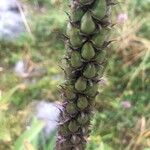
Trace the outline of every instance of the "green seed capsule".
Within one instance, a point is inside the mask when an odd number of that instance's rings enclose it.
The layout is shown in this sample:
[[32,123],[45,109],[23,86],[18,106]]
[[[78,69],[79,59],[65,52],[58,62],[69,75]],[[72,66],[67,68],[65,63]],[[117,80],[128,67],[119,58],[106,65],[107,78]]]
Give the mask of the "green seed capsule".
[[95,31],[96,27],[94,21],[93,20],[90,12],[86,12],[84,16],[82,17],[81,22],[81,31],[86,34],[91,34]]
[[80,33],[79,29],[78,29],[75,27],[70,23],[69,23],[67,27],[66,35],[67,34],[69,36],[71,45],[74,47],[80,47],[82,44],[82,39],[79,33]]
[[62,125],[60,129],[60,131],[61,135],[65,136],[65,137],[69,135],[70,133],[67,131],[69,130],[67,125]]
[[84,125],[88,122],[90,118],[88,117],[90,116],[84,113],[82,113],[78,116],[77,120],[80,125]]
[[88,101],[86,97],[82,96],[78,98],[77,103],[77,107],[81,110],[85,110],[83,109],[87,108],[88,104]]
[[68,103],[66,106],[66,110],[68,114],[72,115],[76,113],[77,111],[76,105],[73,103]]
[[106,40],[106,35],[108,35],[108,30],[104,29],[101,30],[101,31],[94,36],[93,36],[92,40],[93,44],[97,47],[101,47]]
[[74,22],[76,22],[80,21],[84,13],[82,9],[78,8],[79,9],[71,9],[71,20]]
[[69,22],[67,26],[66,33],[66,35],[70,37],[71,32],[74,32],[72,31],[73,29],[72,24]]
[[82,4],[86,4],[91,2],[92,4],[93,0],[80,0],[78,1]]
[[76,82],[75,85],[75,89],[80,92],[85,90],[87,85],[87,81],[81,77],[79,77]]
[[95,55],[95,52],[93,47],[91,43],[90,42],[86,42],[83,46],[81,52],[82,50],[81,54],[84,59],[88,60],[92,59]]
[[101,66],[98,66],[97,69],[97,75],[100,79],[103,75],[105,70],[105,67]]
[[101,51],[96,55],[95,60],[95,61],[99,63],[104,62],[104,61],[106,57],[106,51]]
[[75,68],[79,68],[82,64],[80,53],[76,51],[73,51],[71,54],[71,60],[70,58],[71,66]]
[[95,77],[96,73],[96,68],[94,64],[88,64],[85,69],[83,73],[84,77],[89,78],[91,78]]
[[78,131],[79,127],[76,121],[74,121],[74,120],[70,122],[68,127],[70,131],[74,133]]
[[99,19],[101,19],[106,15],[107,11],[107,7],[106,0],[96,0],[96,1],[92,10],[93,16]]
[[98,84],[95,83],[95,84],[88,86],[88,87],[85,93],[90,97],[94,97],[96,94],[98,90]]

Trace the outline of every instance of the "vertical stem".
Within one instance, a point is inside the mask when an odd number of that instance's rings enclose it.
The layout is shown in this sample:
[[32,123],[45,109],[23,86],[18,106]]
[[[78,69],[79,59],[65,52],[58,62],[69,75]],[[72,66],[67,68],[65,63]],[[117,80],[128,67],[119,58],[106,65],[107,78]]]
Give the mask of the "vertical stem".
[[65,83],[62,86],[62,91],[64,99],[63,105],[63,109],[60,115],[60,122],[59,126],[56,146],[56,150],[84,150],[86,146],[87,138],[89,135],[89,131],[90,121],[94,104],[95,98],[98,93],[98,83],[103,74],[105,68],[104,65],[106,62],[106,52],[105,50],[110,42],[108,40],[108,35],[109,27],[111,23],[109,22],[110,8],[112,4],[112,0],[71,0],[70,9],[70,13],[66,34],[68,38],[66,42],[67,47],[65,71],[66,79]]

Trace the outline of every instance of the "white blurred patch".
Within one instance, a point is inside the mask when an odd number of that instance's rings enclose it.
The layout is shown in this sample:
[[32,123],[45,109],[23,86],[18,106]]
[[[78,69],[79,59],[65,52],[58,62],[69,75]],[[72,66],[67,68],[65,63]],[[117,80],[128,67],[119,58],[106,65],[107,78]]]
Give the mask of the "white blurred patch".
[[49,103],[44,101],[40,101],[42,102],[37,103],[36,108],[36,117],[40,120],[44,121],[45,122],[45,126],[43,132],[44,130],[44,135],[47,137],[49,137],[53,132],[54,131],[58,128],[57,127],[59,119],[60,109],[62,108],[61,105],[59,105],[55,103]]
[[26,71],[26,66],[23,60],[19,60],[16,64],[14,70],[17,75],[23,78],[24,78],[28,77],[29,73],[27,72]]
[[0,0],[0,11],[5,11],[9,9],[10,7],[14,7],[17,1],[15,0]]
[[0,0],[0,38],[8,39],[8,38],[10,39],[14,37],[16,37],[21,33],[25,31],[24,22],[23,24],[22,18],[19,11],[17,11],[18,7],[17,3],[19,3],[15,0]]

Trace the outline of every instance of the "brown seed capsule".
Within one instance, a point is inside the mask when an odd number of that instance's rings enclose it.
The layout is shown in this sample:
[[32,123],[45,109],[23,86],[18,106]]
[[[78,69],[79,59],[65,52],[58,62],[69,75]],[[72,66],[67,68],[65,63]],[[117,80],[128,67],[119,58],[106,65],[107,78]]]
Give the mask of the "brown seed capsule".
[[76,94],[72,91],[74,90],[73,87],[74,86],[69,85],[67,86],[66,87],[64,93],[65,91],[65,95],[68,100],[72,100],[76,98]]
[[77,107],[81,110],[85,110],[83,109],[87,108],[88,104],[88,101],[86,97],[82,96],[80,96],[77,101]]
[[78,131],[79,127],[76,121],[74,119],[72,122],[71,120],[68,127],[70,131],[74,133]]
[[81,139],[79,136],[75,135],[74,134],[71,138],[71,143],[76,145],[80,143]]
[[72,100],[76,98],[75,92],[74,94],[73,92],[69,90],[65,92],[65,95],[67,99]]
[[88,114],[82,113],[78,116],[77,121],[80,125],[84,125],[87,124],[87,123],[89,120],[90,119]]

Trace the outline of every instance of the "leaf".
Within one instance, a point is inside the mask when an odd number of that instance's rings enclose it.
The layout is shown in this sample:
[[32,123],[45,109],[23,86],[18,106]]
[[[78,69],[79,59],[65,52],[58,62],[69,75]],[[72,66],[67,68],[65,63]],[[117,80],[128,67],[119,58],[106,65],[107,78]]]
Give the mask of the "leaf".
[[0,97],[0,101],[5,103],[10,101],[10,99],[15,92],[22,87],[22,83],[21,85],[18,85],[11,89],[3,95]]
[[110,146],[102,142],[101,141],[99,148],[96,150],[113,150]]
[[48,141],[46,148],[43,150],[54,150],[56,139],[56,131],[54,131],[49,138]]
[[38,138],[38,136],[39,132],[43,129],[44,125],[44,123],[35,119],[34,119],[30,129],[26,130],[17,140],[14,145],[14,150],[23,150],[24,144],[24,143],[27,139],[28,142],[32,142]]

